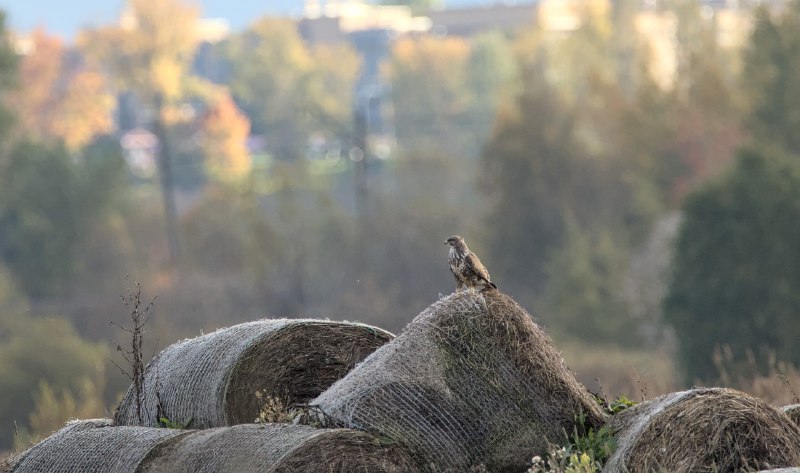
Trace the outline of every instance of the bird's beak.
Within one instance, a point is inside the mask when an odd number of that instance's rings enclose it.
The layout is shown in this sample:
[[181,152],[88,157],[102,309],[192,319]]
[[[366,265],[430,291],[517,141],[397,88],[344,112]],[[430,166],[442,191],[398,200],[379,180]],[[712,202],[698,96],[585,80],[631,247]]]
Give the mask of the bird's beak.
[[446,241],[445,240],[444,245],[447,245],[449,243]]

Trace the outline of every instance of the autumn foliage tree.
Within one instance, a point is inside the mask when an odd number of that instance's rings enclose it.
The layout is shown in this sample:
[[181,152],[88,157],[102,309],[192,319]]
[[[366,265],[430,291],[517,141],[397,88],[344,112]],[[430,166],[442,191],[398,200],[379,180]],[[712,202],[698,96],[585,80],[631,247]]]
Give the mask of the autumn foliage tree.
[[218,100],[209,107],[201,121],[201,145],[205,160],[206,173],[212,179],[226,183],[236,183],[248,175],[251,169],[251,163],[249,153],[246,146],[246,142],[250,129],[250,123],[246,116],[240,111],[229,94],[222,94]]
[[233,36],[219,46],[220,55],[230,66],[230,74],[222,80],[230,89],[233,97],[252,122],[252,133],[265,136],[270,153],[278,157],[296,157],[302,153],[312,134],[320,133],[329,137],[344,137],[350,128],[353,85],[359,69],[359,59],[353,49],[346,45],[319,45],[311,48],[302,39],[295,23],[286,19],[262,18],[243,32]]
[[113,125],[111,116],[114,99],[110,93],[104,75],[89,67],[62,43],[60,39],[50,36],[42,29],[33,32],[31,51],[22,57],[19,66],[19,74],[24,85],[16,89],[8,100],[17,113],[18,125],[22,132],[35,139],[46,140],[61,140],[71,152],[80,149],[97,136],[109,132]]
[[176,263],[180,253],[177,232],[177,213],[173,190],[175,181],[173,167],[172,150],[168,132],[168,109],[180,97],[187,79],[187,74],[197,41],[197,20],[199,13],[195,7],[178,0],[128,0],[120,25],[86,31],[79,40],[82,49],[109,70],[118,88],[135,92],[138,98],[154,110],[152,128],[159,141],[159,168],[168,246],[172,264]]
[[471,104],[471,98],[467,84],[467,67],[470,56],[470,45],[462,38],[447,38],[424,37],[401,39],[394,44],[387,66],[388,77],[392,87],[398,141],[408,149],[429,147],[438,142],[445,142],[451,145],[458,145],[460,141],[456,137]]

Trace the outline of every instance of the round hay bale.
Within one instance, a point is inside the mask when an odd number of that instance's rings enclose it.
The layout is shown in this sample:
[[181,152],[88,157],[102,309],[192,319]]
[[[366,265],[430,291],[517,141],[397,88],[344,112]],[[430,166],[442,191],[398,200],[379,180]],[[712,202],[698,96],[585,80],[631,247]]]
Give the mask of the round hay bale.
[[566,433],[586,427],[603,425],[605,417],[597,403],[567,368],[548,336],[535,324],[528,313],[509,297],[497,291],[488,291],[477,295],[463,294],[444,297],[417,316],[395,340],[382,347],[311,403],[319,409],[326,424],[376,432],[406,446],[423,470],[444,471],[462,471],[482,464],[490,471],[522,471],[534,454],[546,452],[550,443],[562,443]]
[[145,371],[145,387],[141,423],[138,418],[134,387],[130,388],[117,409],[113,420],[119,425],[158,426],[160,401],[162,416],[181,425],[191,418],[188,428],[206,428],[254,422],[261,406],[254,393],[259,390],[266,396],[278,397],[289,405],[305,403],[323,391],[374,350],[392,339],[393,335],[379,328],[357,323],[301,319],[265,319],[221,329],[209,334],[179,342],[166,348],[149,363]]
[[73,422],[22,453],[18,462],[11,470],[15,473],[42,473],[57,472],[61,473],[112,472],[118,473],[135,472],[142,461],[153,448],[165,441],[185,434],[185,431],[136,427],[113,427],[109,419]]
[[617,449],[606,464],[604,472],[630,473],[660,471],[695,473],[710,472],[721,473],[787,467],[800,465],[800,429],[776,408],[761,400],[741,392],[725,388],[703,388],[669,394],[627,409],[613,416],[608,424],[617,437]]
[[21,453],[12,453],[0,459],[0,473],[10,473],[13,469],[19,462],[21,458]]
[[319,473],[349,472],[378,473],[402,473],[416,471],[407,453],[395,447],[384,445],[375,437],[367,433],[345,429],[320,429],[308,426],[285,424],[246,424],[196,431],[189,435],[164,444],[148,456],[141,471],[145,473],[213,473],[217,472],[266,473],[291,473],[298,472]]
[[780,409],[797,425],[800,426],[800,404],[794,404],[792,405],[785,406]]

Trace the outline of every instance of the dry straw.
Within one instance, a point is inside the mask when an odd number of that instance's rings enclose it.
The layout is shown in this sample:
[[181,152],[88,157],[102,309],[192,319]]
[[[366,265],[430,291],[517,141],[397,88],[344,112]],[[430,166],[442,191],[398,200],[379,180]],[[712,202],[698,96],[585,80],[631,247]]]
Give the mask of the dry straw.
[[720,473],[800,466],[800,429],[779,410],[763,401],[742,392],[724,388],[704,388],[669,394],[641,404],[614,415],[608,424],[617,435],[618,447],[607,463],[604,471],[610,473],[670,472],[675,473]]
[[789,405],[782,408],[781,409],[784,413],[788,415],[793,422],[799,426],[800,426],[800,404],[792,404],[794,405]]
[[378,439],[367,433],[345,429],[319,429],[307,426],[284,424],[251,424],[201,430],[162,445],[148,456],[141,471],[145,473],[213,473],[217,472],[312,473],[411,473],[415,471],[409,457],[403,450],[382,444]]
[[135,472],[148,453],[160,443],[184,434],[178,430],[137,427],[111,427],[111,421],[106,419],[73,422],[24,452],[18,458],[18,463],[10,470],[16,473],[90,473],[113,472],[118,473]]
[[207,428],[253,422],[261,408],[255,392],[279,398],[289,406],[306,402],[319,394],[377,348],[393,338],[389,332],[365,324],[302,319],[266,319],[233,326],[199,337],[185,340],[172,345],[164,350],[148,364],[145,373],[143,420],[138,419],[133,385],[117,408],[114,419],[118,425],[158,426],[159,418],[164,417],[175,423],[183,424],[190,420],[189,428]]
[[565,432],[604,424],[604,415],[593,398],[568,369],[547,335],[533,322],[529,314],[509,297],[495,290],[476,295],[452,295],[439,300],[414,319],[399,337],[377,351],[311,403],[319,408],[326,424],[376,432],[407,447],[424,471],[461,471],[483,464],[491,471],[522,471],[533,454],[545,452],[550,443],[563,443]]

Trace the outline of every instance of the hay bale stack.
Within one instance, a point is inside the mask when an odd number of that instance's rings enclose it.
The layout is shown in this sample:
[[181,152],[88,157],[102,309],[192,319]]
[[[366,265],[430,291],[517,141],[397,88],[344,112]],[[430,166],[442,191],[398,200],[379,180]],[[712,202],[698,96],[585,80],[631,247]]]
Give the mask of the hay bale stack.
[[785,406],[781,409],[796,425],[800,426],[800,404],[795,404],[791,405]]
[[327,424],[377,432],[406,446],[424,470],[463,471],[472,466],[483,464],[491,471],[522,471],[533,454],[546,452],[548,442],[561,443],[565,433],[574,431],[577,413],[583,412],[585,426],[600,426],[604,421],[604,415],[595,401],[568,369],[547,335],[533,322],[529,314],[509,297],[496,290],[476,295],[452,295],[439,300],[415,318],[395,340],[382,347],[310,404],[319,407]]
[[250,424],[201,430],[163,445],[149,456],[141,471],[145,473],[203,473],[226,472],[254,473],[258,472],[275,473],[305,472],[312,473],[357,473],[403,473],[415,471],[410,459],[404,451],[394,447],[382,445],[375,437],[366,433],[347,429],[319,429],[307,426],[284,424]]
[[607,463],[604,471],[611,473],[621,472],[630,473],[665,471],[677,473],[732,472],[800,466],[800,429],[779,410],[763,401],[741,392],[724,388],[704,388],[669,394],[641,404],[614,415],[608,424],[617,436],[618,447]]
[[75,421],[22,453],[16,465],[11,469],[15,473],[42,473],[57,472],[61,473],[112,472],[118,473],[135,472],[148,453],[160,443],[184,434],[184,431],[138,427],[113,427],[110,420]]
[[118,425],[158,426],[158,405],[160,401],[162,416],[173,422],[184,423],[191,418],[190,428],[207,428],[253,422],[261,407],[254,393],[259,390],[266,396],[279,397],[290,405],[307,402],[327,388],[373,351],[393,338],[392,334],[376,327],[355,323],[300,319],[266,319],[225,328],[206,335],[176,343],[165,349],[150,362],[145,371],[144,403],[141,423],[138,418],[133,385],[117,408],[114,419]]

